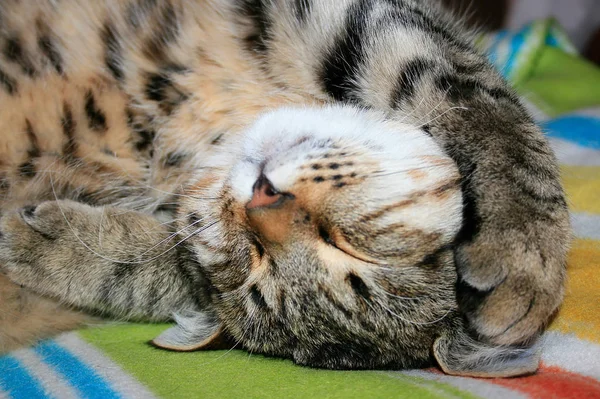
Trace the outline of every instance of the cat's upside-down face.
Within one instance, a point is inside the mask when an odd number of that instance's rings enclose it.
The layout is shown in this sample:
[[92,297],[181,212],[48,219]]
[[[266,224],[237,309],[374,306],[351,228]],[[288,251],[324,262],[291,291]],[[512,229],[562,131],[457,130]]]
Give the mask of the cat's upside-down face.
[[321,109],[283,109],[268,114],[259,119],[240,142],[238,152],[216,157],[222,165],[215,165],[199,180],[190,185],[180,208],[185,235],[194,234],[189,240],[214,289],[213,300],[218,318],[227,332],[249,350],[291,357],[298,363],[331,368],[406,367],[423,365],[429,361],[433,342],[456,318],[455,277],[451,245],[462,221],[462,201],[458,168],[421,128],[384,120],[381,114],[352,108],[333,107]]

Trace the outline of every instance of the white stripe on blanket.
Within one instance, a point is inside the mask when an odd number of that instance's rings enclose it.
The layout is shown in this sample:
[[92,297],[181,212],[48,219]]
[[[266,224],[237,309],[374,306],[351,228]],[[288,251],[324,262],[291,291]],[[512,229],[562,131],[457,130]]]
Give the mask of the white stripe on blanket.
[[144,386],[123,370],[115,363],[91,345],[82,340],[76,333],[71,333],[62,335],[55,339],[57,343],[68,350],[80,360],[88,365],[100,376],[110,384],[112,388],[120,394],[123,398],[132,399],[148,399],[157,397]]
[[590,377],[600,380],[600,345],[578,338],[572,334],[564,334],[553,331],[544,333],[542,347],[542,360],[546,365],[557,366],[569,371]]
[[467,391],[482,398],[491,399],[527,399],[527,396],[521,394],[517,391],[499,386],[490,382],[486,379],[480,379],[445,375],[445,374],[434,373],[424,370],[410,370],[401,372],[402,374],[448,384],[458,388],[463,391]]
[[579,238],[585,238],[589,239],[600,240],[600,215],[596,214],[581,213],[573,212],[571,215],[571,222],[573,230],[574,235]]
[[55,398],[66,399],[79,398],[78,392],[59,374],[54,369],[44,362],[42,358],[30,349],[22,349],[11,353],[27,370],[39,383],[42,387],[46,395]]
[[581,146],[565,140],[554,138],[550,138],[549,141],[555,153],[560,164],[576,166],[600,166],[600,151],[594,149]]

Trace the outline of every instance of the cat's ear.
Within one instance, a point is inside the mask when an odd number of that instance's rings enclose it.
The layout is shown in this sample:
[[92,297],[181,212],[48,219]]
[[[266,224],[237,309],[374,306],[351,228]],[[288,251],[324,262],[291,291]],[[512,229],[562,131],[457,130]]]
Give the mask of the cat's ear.
[[157,347],[174,351],[180,351],[184,352],[188,351],[205,350],[230,349],[234,346],[228,338],[219,319],[214,314],[207,312],[185,312],[187,313],[174,315],[175,325],[165,331],[152,341],[151,344]]
[[539,345],[535,345],[522,347],[496,346],[478,341],[460,328],[446,333],[435,341],[433,348],[433,354],[439,365],[444,372],[451,375],[489,378],[504,377],[512,377],[534,373],[538,368],[540,360],[540,350]]

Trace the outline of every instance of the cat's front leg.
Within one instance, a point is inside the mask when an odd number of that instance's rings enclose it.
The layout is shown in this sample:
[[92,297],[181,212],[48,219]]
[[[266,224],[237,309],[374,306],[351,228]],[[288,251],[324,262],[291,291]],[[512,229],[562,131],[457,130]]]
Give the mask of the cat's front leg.
[[109,207],[93,207],[70,201],[51,201],[24,208],[4,215],[0,220],[0,270],[15,282],[40,293],[56,298],[62,302],[92,311],[99,311],[114,317],[139,319],[162,320],[168,319],[173,312],[199,309],[204,306],[206,299],[205,291],[206,283],[198,267],[177,243],[181,240],[157,220],[146,214]]
[[570,240],[569,217],[564,193],[560,183],[557,162],[540,129],[531,122],[516,101],[512,102],[505,99],[502,104],[495,104],[496,114],[489,115],[476,104],[471,104],[469,109],[437,121],[430,131],[455,159],[462,173],[464,206],[462,230],[458,237],[455,257],[459,279],[457,290],[459,305],[473,328],[483,340],[503,345],[521,343],[537,337],[561,302],[563,297],[567,252]]

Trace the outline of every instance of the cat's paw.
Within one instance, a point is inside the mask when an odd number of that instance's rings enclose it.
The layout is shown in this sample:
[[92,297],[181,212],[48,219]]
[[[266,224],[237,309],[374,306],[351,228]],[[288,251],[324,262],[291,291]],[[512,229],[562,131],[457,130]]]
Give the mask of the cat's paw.
[[73,236],[66,233],[70,226],[65,214],[72,211],[72,203],[65,201],[53,201],[42,203],[36,206],[29,206],[4,214],[0,220],[0,270],[16,283],[33,288],[38,288],[42,285],[49,285],[61,275],[61,269],[73,261],[74,254],[67,240],[72,240]]
[[536,337],[546,324],[561,302],[563,297],[567,249],[570,235],[568,221],[563,218],[553,225],[523,222],[523,230],[513,230],[495,231],[491,229],[483,229],[472,241],[464,243],[457,248],[455,255],[459,277],[457,288],[457,296],[460,307],[470,323],[471,328],[485,340],[495,344],[508,345],[524,342]]

